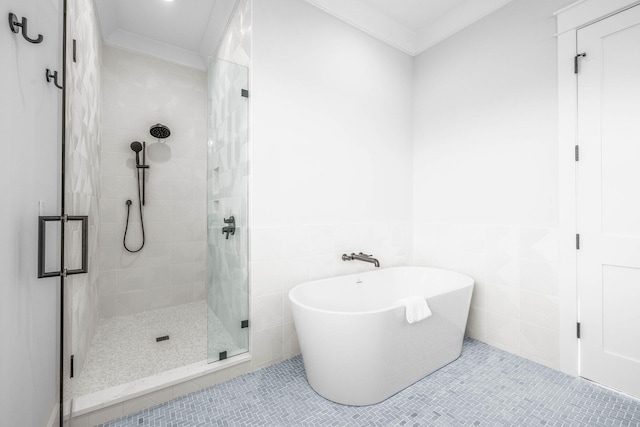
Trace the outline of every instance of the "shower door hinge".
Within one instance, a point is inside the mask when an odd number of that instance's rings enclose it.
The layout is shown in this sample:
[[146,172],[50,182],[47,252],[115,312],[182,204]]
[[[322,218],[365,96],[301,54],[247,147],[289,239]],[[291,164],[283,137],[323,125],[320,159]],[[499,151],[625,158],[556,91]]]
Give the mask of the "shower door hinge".
[[575,160],[576,162],[579,161],[579,147],[577,144],[575,147]]
[[227,357],[227,351],[222,351],[224,352],[219,352],[219,360],[225,360]]
[[578,234],[576,234],[576,249],[579,250],[580,248],[580,235]]
[[247,98],[249,97],[249,91],[246,89],[241,89],[241,96]]
[[70,358],[70,378],[73,378],[74,376],[74,355],[71,355]]
[[577,338],[580,339],[581,335],[581,326],[580,322],[577,322],[577,328],[576,330],[577,334]]
[[249,326],[249,321],[247,320],[242,320],[241,323],[241,328],[248,328]]
[[586,57],[586,53],[581,53],[574,56],[574,73],[577,74],[579,73],[579,58],[582,57]]

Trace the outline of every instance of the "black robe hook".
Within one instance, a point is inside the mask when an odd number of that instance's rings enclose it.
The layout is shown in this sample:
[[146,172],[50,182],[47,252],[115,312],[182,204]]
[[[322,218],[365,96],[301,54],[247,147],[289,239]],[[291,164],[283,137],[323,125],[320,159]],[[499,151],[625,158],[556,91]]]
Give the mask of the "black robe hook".
[[8,13],[8,19],[10,28],[13,33],[19,33],[19,28],[22,27],[22,35],[27,41],[31,43],[38,44],[43,41],[43,37],[40,33],[36,39],[30,38],[27,34],[27,26],[28,22],[26,17],[23,17],[21,22],[18,22],[17,17],[14,13]]
[[58,71],[53,71],[55,72],[51,73],[51,70],[47,68],[46,71],[46,78],[47,82],[51,82],[51,79],[53,79],[55,86],[59,88],[59,89],[63,89],[63,86],[58,83]]

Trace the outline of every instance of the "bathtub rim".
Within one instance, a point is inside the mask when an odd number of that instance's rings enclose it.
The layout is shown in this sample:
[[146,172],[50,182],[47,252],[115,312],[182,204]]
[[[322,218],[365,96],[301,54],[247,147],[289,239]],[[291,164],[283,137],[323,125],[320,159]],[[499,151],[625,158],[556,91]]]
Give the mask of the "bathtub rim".
[[365,275],[369,275],[374,274],[382,270],[401,269],[409,269],[432,270],[443,272],[465,279],[468,283],[450,290],[449,292],[453,292],[468,287],[473,287],[475,284],[475,279],[468,275],[451,270],[431,267],[411,266],[392,266],[376,270],[368,271],[361,273],[356,273],[314,280],[301,283],[293,287],[288,293],[288,298],[290,302],[304,309],[319,313],[351,316],[355,316],[384,313],[404,307],[398,305],[392,304],[384,308],[376,310],[360,311],[339,311],[322,309],[310,306],[301,302],[293,296],[294,291],[300,287],[315,284],[323,281],[340,278],[356,277],[359,278]]

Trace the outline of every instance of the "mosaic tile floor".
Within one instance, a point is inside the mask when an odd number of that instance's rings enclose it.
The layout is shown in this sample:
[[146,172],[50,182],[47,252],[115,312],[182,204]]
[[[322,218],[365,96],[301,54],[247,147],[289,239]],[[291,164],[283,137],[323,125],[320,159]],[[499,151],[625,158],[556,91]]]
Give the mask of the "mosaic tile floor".
[[[208,308],[205,300],[131,315],[101,319],[95,332],[85,366],[77,379],[65,381],[65,399],[81,396],[117,385],[123,384],[175,368],[207,359],[207,341],[212,355],[224,350],[230,353],[238,348],[232,338],[218,319]],[[156,337],[169,335],[170,339],[166,341],[156,342]],[[207,340],[208,332],[211,339]]]
[[366,407],[354,407],[339,405],[323,399],[312,390],[306,381],[302,360],[299,356],[281,363],[103,425],[104,427],[147,426],[181,427],[186,426],[587,426],[640,426],[640,401],[619,394],[579,378],[575,378],[471,339],[466,339],[459,359],[379,404]]

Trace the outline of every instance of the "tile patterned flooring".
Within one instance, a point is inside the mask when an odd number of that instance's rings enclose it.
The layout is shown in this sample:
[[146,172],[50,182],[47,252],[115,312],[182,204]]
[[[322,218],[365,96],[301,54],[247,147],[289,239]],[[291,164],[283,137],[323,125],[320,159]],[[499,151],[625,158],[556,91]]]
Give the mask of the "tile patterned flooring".
[[[230,355],[240,350],[220,321],[207,306],[205,300],[126,316],[119,316],[101,320],[93,337],[91,348],[82,372],[73,380],[67,380],[65,386],[65,399],[81,396],[157,374],[168,370],[198,362],[207,358],[207,354],[214,357],[221,351],[228,351]],[[156,337],[169,335],[171,339],[156,343]]]
[[471,339],[466,338],[460,358],[379,404],[365,407],[343,406],[326,400],[315,393],[307,383],[302,360],[300,356],[132,415],[106,423],[102,427],[150,426],[408,426],[640,426],[640,401],[612,391],[580,378],[573,377]]

